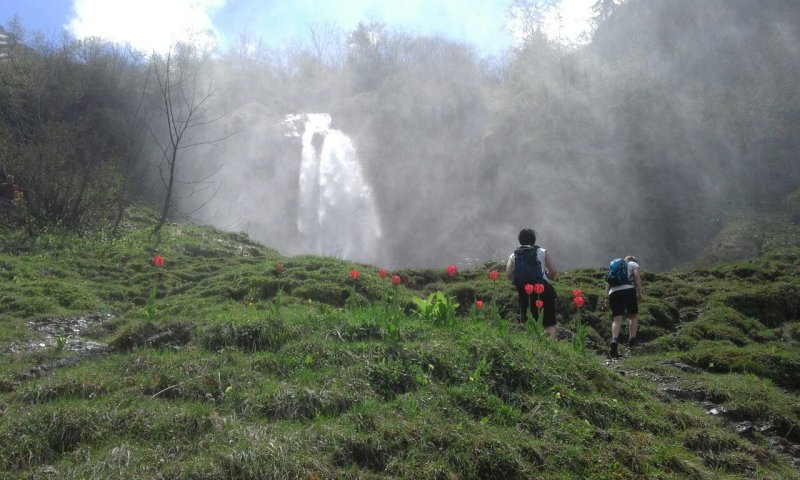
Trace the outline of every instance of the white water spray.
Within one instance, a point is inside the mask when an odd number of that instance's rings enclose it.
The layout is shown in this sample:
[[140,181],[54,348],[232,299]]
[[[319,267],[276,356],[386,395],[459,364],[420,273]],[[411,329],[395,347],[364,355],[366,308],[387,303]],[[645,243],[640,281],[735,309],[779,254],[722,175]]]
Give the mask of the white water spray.
[[305,122],[301,136],[302,140],[302,153],[299,177],[299,199],[297,225],[303,243],[302,250],[307,253],[338,257],[371,263],[379,262],[377,247],[381,234],[380,220],[370,186],[365,180],[355,147],[349,137],[340,131],[330,128],[331,118],[329,114],[308,114],[301,117],[287,117],[287,123],[293,123],[302,118]]

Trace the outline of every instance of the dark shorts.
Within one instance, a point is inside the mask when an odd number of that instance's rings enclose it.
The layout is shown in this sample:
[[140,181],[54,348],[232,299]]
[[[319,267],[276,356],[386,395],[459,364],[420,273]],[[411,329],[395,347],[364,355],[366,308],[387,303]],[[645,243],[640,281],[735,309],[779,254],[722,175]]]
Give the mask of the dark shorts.
[[539,319],[539,310],[535,305],[536,299],[541,299],[543,302],[542,314],[543,313],[542,323],[543,327],[556,326],[555,302],[557,295],[552,285],[548,283],[544,283],[545,289],[541,295],[534,294],[528,295],[522,286],[517,287],[520,314],[519,321],[524,324],[526,317],[526,312],[530,311],[533,317],[537,322]]
[[618,290],[611,293],[609,297],[609,305],[613,316],[632,315],[638,314],[638,302],[635,288],[626,288],[628,289]]

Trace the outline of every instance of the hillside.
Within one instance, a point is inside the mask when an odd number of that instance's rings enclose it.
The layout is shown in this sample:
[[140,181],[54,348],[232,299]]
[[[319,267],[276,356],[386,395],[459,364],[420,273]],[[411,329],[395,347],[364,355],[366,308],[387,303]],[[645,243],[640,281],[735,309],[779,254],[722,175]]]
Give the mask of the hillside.
[[[133,210],[127,217],[120,238],[43,235],[34,242],[9,232],[0,239],[0,468],[4,478],[248,479],[399,478],[521,478],[800,479],[800,233],[787,214],[758,220],[744,216],[729,221],[697,267],[662,273],[645,272],[639,346],[615,360],[605,356],[610,319],[602,304],[601,269],[570,270],[556,281],[560,342],[540,340],[534,329],[510,321],[516,299],[506,281],[490,279],[489,272],[504,268],[500,260],[450,276],[440,270],[400,270],[381,278],[377,267],[317,256],[287,257],[244,236],[191,225],[167,225],[157,239],[148,233],[150,212]],[[574,288],[581,289],[587,305],[578,311],[569,299]],[[412,298],[430,299],[428,315],[420,315]],[[583,342],[575,341],[576,319],[588,328]],[[754,225],[761,238],[751,249],[752,235]],[[448,301],[436,303],[434,292],[443,292]],[[152,264],[156,254],[165,260],[161,268]]]

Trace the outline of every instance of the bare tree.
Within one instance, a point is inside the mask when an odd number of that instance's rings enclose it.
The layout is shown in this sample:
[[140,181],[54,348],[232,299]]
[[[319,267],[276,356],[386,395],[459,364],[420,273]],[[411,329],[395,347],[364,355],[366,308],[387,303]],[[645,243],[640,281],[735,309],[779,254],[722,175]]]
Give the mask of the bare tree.
[[333,24],[327,23],[320,24],[308,24],[310,48],[312,56],[319,65],[334,69],[341,69],[345,60],[345,53],[346,49],[342,42],[343,34],[342,30]]
[[558,7],[558,0],[514,0],[511,5],[507,8],[507,14],[510,20],[508,28],[518,40],[525,44],[529,44],[532,42],[542,41],[545,39],[544,30],[548,12]]
[[[161,138],[150,128],[151,135],[157,143],[161,153],[159,173],[165,188],[165,194],[159,220],[154,231],[159,232],[165,222],[171,208],[176,208],[174,201],[175,187],[178,182],[177,168],[182,159],[181,153],[185,150],[202,145],[212,145],[231,135],[212,139],[199,139],[195,136],[222,117],[209,117],[209,104],[214,92],[213,82],[201,79],[203,54],[191,45],[178,44],[174,51],[171,47],[166,56],[152,55],[152,69],[158,88],[157,96],[161,105],[159,109],[163,117],[167,131],[166,138]],[[214,172],[206,177],[185,182],[193,185],[204,184],[213,176]]]

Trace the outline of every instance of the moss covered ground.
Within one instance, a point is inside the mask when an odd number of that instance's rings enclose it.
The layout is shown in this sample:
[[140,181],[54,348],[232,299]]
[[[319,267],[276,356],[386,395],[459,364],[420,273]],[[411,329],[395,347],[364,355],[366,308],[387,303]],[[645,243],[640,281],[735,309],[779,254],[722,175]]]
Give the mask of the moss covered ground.
[[[317,256],[286,257],[243,236],[191,225],[168,225],[157,238],[150,235],[147,211],[132,212],[120,237],[50,234],[33,241],[9,231],[0,242],[0,476],[4,478],[248,479],[405,478],[467,479],[564,478],[631,479],[800,478],[800,244],[797,226],[778,216],[768,219],[780,226],[741,253],[736,239],[749,227],[746,217],[730,224],[698,265],[664,273],[645,272],[639,346],[612,360],[606,355],[610,318],[602,303],[602,269],[568,270],[556,281],[560,341],[550,342],[514,320],[515,294],[504,280],[493,281],[488,273],[504,268],[500,260],[450,276],[442,269],[401,270],[381,279],[376,266]],[[448,299],[448,308],[420,313],[419,300],[435,299],[438,291]],[[576,287],[582,291],[586,306],[576,310],[569,297]],[[586,327],[585,339],[575,343],[576,320]],[[164,256],[164,267],[152,265],[154,255]]]

